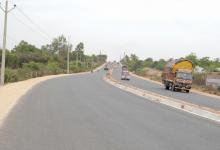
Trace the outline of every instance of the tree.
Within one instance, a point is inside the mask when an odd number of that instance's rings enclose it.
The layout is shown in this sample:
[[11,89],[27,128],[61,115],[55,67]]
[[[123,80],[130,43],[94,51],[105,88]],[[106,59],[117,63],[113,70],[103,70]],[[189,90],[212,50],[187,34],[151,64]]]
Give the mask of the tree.
[[[41,49],[37,48],[36,46],[29,43],[25,41],[22,41],[11,50],[6,50],[6,82],[13,82],[18,80],[22,80],[33,77],[32,74],[34,71],[34,76],[41,76],[51,74],[55,74],[62,73],[66,70],[67,56],[67,51],[70,50],[70,66],[71,72],[76,72],[87,71],[90,69],[98,66],[106,61],[107,57],[106,55],[94,55],[90,56],[84,54],[84,43],[80,42],[76,47],[74,51],[72,51],[72,45],[68,43],[65,37],[62,34],[60,37],[54,38],[52,42],[41,47]],[[79,65],[75,66],[76,58],[77,54],[80,54],[81,60],[84,60],[84,63],[80,62]],[[2,51],[0,48],[0,61],[1,59]],[[0,64],[1,66],[1,61]]]
[[17,66],[22,67],[23,64],[26,63],[32,62],[47,63],[49,59],[42,51],[33,45],[29,44],[28,42],[22,41],[12,50],[12,51],[10,55],[7,59],[14,59],[12,60],[7,60],[7,64],[9,64],[9,62],[14,62],[18,63]]
[[202,67],[206,68],[210,66],[211,62],[209,57],[204,57],[199,60],[199,65]]
[[144,60],[144,67],[152,67],[152,66],[154,62],[152,58],[148,58]]
[[72,49],[72,45],[68,43],[68,42],[65,36],[64,35],[60,35],[62,36],[58,36],[57,38],[54,38],[51,44],[47,44],[47,45],[41,47],[41,49],[49,52],[53,54],[57,54],[64,59],[68,58],[67,57],[67,50],[70,49],[70,50]]
[[78,43],[75,49],[75,51],[83,51],[84,49],[84,43],[80,42],[79,45]]
[[195,53],[190,53],[192,54],[187,55],[185,58],[191,61],[192,61],[193,65],[196,66],[198,65],[198,59]]
[[19,60],[17,55],[15,54],[17,53],[6,51],[6,66],[7,68],[11,68],[14,69],[19,67]]
[[82,60],[82,57],[85,57],[83,56],[84,54],[84,50],[83,52],[84,48],[84,43],[81,42],[78,44],[77,45],[75,48],[76,57],[77,67],[78,65],[79,59],[81,63]]
[[121,61],[122,64],[128,66],[130,62],[130,59],[128,55],[125,55],[125,56]]
[[157,63],[155,67],[155,68],[159,70],[163,70],[164,66],[165,66],[166,62],[164,59],[160,59]]
[[78,44],[77,45],[75,49],[77,56],[77,61],[79,57],[80,62],[81,61],[82,61],[84,54],[84,44],[85,43],[81,42]]
[[17,54],[28,53],[40,53],[40,50],[33,45],[32,45],[27,42],[22,40],[18,45],[14,47],[13,51],[17,53]]
[[130,62],[128,66],[129,67],[131,71],[137,71],[138,68],[142,68],[142,61],[140,61],[138,57],[134,54],[131,54],[130,58]]
[[67,50],[67,42],[66,38],[62,35],[57,38],[53,39],[52,44],[51,42],[51,46],[53,53],[60,54],[61,54]]
[[98,54],[98,58],[99,62],[105,62],[107,58],[107,55],[100,54],[99,56]]

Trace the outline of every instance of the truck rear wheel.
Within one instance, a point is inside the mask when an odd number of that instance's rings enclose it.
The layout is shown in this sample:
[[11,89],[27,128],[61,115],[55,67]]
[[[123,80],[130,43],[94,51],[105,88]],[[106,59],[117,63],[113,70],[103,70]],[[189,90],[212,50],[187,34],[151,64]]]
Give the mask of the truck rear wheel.
[[186,93],[189,93],[189,90],[186,90]]
[[176,91],[176,90],[175,86],[172,86],[172,91]]
[[166,84],[165,87],[166,90],[169,90],[170,86]]

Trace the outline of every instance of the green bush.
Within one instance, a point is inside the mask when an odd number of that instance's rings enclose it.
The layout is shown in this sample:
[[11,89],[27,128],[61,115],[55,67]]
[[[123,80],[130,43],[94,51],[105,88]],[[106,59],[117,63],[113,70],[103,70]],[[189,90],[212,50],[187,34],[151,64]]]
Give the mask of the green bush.
[[143,76],[146,74],[146,70],[143,68],[138,68],[136,71],[137,74]]
[[[6,71],[5,78],[6,82],[13,82],[41,76],[48,75],[66,73],[67,65],[67,48],[72,49],[72,45],[68,43],[65,37],[62,35],[53,40],[52,43],[42,46],[42,48],[38,48],[33,45],[28,43],[29,42],[22,41],[16,46],[11,50],[6,50],[6,66],[7,70]],[[98,64],[102,64],[106,61],[107,57],[106,55],[85,55],[83,49],[83,43],[80,43],[78,47],[73,51],[70,52],[70,73],[88,71],[93,68]],[[1,61],[1,57],[2,51],[0,48],[0,63]],[[76,65],[76,61],[78,61],[78,65]]]
[[71,73],[75,73],[78,72],[77,66],[76,66],[75,62],[70,62],[70,71]]
[[61,68],[60,70],[59,64],[55,62],[49,62],[47,66],[47,67],[49,74],[57,74],[63,72]]
[[29,62],[31,63],[25,63],[23,64],[23,68],[28,69],[30,69],[32,71],[39,71],[42,65],[39,63],[33,62]]
[[8,67],[5,71],[5,82],[7,83],[11,82],[15,82],[18,81],[18,77],[17,72],[16,70],[8,69]]

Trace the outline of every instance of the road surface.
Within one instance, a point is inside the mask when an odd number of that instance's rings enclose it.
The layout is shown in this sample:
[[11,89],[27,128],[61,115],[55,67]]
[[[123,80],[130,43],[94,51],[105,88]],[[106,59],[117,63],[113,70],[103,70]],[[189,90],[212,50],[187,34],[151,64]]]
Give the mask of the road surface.
[[220,125],[214,122],[159,104],[155,103],[120,90],[108,84],[102,80],[104,72],[102,71],[92,74],[63,77],[46,81],[36,86],[24,96],[8,116],[0,130],[0,150],[148,150],[208,150],[206,149],[216,150],[220,150]]
[[[170,90],[164,90],[166,89],[162,86],[158,84],[148,81],[140,79],[136,77],[132,76],[130,81],[122,81],[139,88],[153,92],[166,96],[182,100],[188,102],[203,106],[211,108],[220,111],[220,99],[219,99],[212,97],[206,96],[191,92],[190,93],[178,92],[173,92]],[[116,80],[121,80],[121,68],[117,67],[119,68],[114,68],[113,74],[113,78],[118,79]]]

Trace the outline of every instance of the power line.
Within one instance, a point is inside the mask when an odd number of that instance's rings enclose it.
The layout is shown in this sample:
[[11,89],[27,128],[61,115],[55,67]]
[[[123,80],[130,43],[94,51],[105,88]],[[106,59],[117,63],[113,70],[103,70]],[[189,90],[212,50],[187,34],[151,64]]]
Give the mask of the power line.
[[[31,31],[39,34],[39,33],[43,36],[41,37],[47,40],[52,40],[48,38],[49,37],[44,35],[46,34],[42,34],[42,32],[33,28],[33,27],[27,24],[15,15],[13,15],[13,18],[19,22],[21,24],[25,26],[27,27],[25,28],[27,28]],[[12,12],[12,14],[13,14],[13,13]]]
[[12,41],[15,45],[17,42],[12,36],[8,35],[7,35],[7,38],[11,40],[9,41]]
[[50,39],[51,39],[51,36],[43,29],[42,29],[40,25],[39,25],[30,18],[32,17],[30,17],[22,10],[18,7],[17,8],[17,9],[20,13],[21,14],[31,23],[36,27],[39,31]]
[[[35,28],[34,28],[31,26],[27,24],[23,21],[17,17],[15,17],[17,20],[18,21],[25,26],[30,30],[34,32],[36,32],[36,31],[42,34],[43,36],[44,34],[44,39],[50,41],[53,37],[47,32],[38,24],[26,13],[18,6],[15,8],[17,8],[16,11],[17,9],[19,13],[28,20],[31,24],[35,26]],[[12,2],[13,4],[13,0],[9,0]]]

